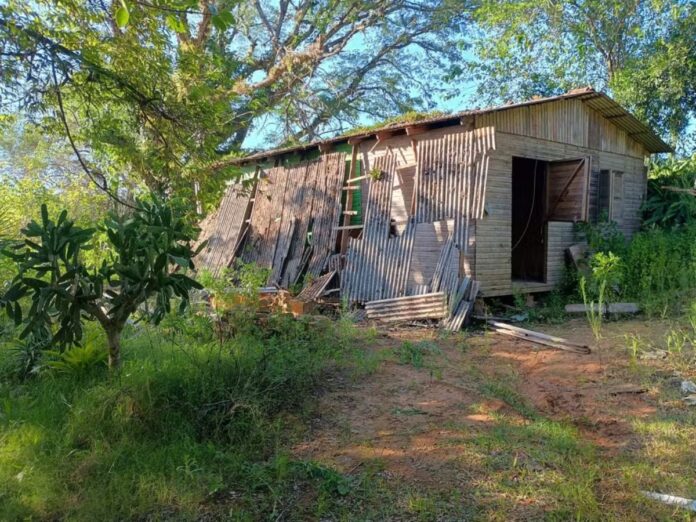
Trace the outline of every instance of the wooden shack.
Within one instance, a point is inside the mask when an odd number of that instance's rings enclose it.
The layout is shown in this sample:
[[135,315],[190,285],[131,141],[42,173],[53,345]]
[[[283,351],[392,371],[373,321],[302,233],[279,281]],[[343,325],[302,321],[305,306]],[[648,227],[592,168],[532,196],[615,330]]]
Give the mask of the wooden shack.
[[606,214],[628,237],[640,227],[640,207],[646,192],[647,160],[651,154],[672,151],[658,136],[604,93],[585,87],[559,96],[402,123],[300,146],[258,153],[239,160],[248,181],[229,186],[218,210],[203,222],[203,236],[210,242],[199,257],[199,264],[216,272],[239,259],[270,269],[269,283],[283,287],[302,284],[334,271],[339,276],[342,298],[354,303],[431,293],[436,289],[449,289],[452,296],[464,276],[478,282],[483,296],[499,296],[517,292],[550,291],[562,279],[566,247],[576,242],[576,222],[596,221]]

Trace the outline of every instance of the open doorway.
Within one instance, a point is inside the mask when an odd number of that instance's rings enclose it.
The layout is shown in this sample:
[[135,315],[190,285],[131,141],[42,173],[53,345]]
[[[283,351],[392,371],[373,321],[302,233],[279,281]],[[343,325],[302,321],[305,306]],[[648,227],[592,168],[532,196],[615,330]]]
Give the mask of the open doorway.
[[513,157],[512,166],[512,254],[511,264],[513,280],[545,282],[546,254],[546,229],[545,225],[547,208],[547,162],[528,158]]

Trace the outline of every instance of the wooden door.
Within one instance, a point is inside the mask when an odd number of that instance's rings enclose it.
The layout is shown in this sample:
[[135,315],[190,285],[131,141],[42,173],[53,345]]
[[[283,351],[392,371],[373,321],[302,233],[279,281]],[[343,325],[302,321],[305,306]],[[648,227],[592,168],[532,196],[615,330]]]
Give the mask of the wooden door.
[[588,220],[589,194],[589,184],[591,168],[591,156],[581,158],[549,162],[548,167],[548,208],[547,221],[584,221]]

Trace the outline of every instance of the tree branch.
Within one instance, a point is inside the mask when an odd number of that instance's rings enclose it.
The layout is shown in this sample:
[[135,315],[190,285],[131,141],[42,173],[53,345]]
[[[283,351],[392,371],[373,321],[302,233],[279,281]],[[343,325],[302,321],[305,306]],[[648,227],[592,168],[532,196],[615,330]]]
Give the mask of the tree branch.
[[55,64],[52,64],[52,73],[59,110],[59,117],[62,123],[70,145],[76,156],[80,165],[90,179],[97,187],[108,195],[111,199],[124,206],[134,209],[138,208],[124,201],[109,190],[107,184],[105,176],[101,175],[103,181],[103,185],[98,182],[82,157],[73,139],[65,114],[62,97],[55,69]]

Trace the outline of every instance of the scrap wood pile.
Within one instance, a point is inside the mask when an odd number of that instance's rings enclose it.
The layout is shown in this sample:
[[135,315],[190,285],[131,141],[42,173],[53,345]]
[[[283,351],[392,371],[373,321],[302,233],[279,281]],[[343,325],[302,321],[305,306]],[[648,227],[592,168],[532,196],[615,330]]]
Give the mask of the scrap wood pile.
[[453,248],[451,239],[446,243],[430,284],[421,286],[417,294],[408,296],[365,302],[365,308],[369,319],[385,322],[408,321],[427,319],[434,319],[441,320],[441,326],[450,331],[457,331],[461,329],[471,312],[479,289],[479,283],[466,276],[459,278],[456,270],[448,270],[448,257],[452,255]]

